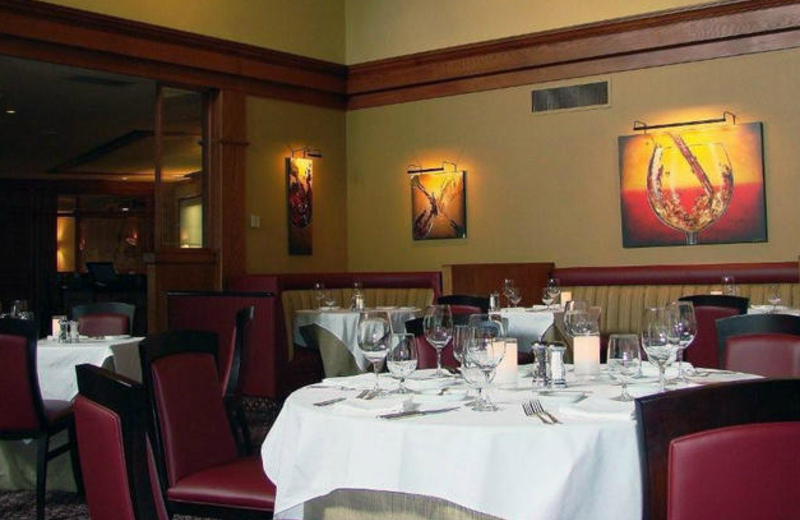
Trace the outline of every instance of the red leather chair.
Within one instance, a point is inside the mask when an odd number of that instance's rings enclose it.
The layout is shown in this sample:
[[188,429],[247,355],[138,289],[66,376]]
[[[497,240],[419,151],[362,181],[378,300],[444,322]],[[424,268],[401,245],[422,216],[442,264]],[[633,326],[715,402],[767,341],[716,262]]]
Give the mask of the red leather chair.
[[723,368],[752,373],[768,377],[800,377],[800,317],[780,314],[753,314],[721,319],[716,323],[719,353]]
[[81,334],[89,336],[98,336],[131,334],[136,309],[134,305],[117,302],[100,302],[98,303],[74,306],[71,313],[72,319],[78,321],[78,328]]
[[148,415],[147,394],[140,384],[93,365],[79,365],[76,369],[80,394],[75,399],[75,420],[83,474],[89,511],[92,520],[169,520],[159,484],[152,451],[147,434]]
[[695,308],[698,332],[694,340],[684,353],[684,359],[695,366],[711,368],[721,368],[721,359],[718,352],[716,337],[716,320],[736,315],[746,314],[750,299],[742,297],[723,295],[694,295],[680,298],[679,300],[692,302]]
[[266,478],[259,457],[242,457],[238,453],[234,434],[224,405],[222,386],[217,369],[217,339],[214,333],[200,331],[173,331],[150,335],[139,344],[143,378],[149,391],[154,416],[154,428],[159,474],[165,493],[168,509],[171,513],[236,518],[270,518],[274,509],[275,485]]
[[[670,443],[675,439],[701,432],[734,426],[777,422],[800,421],[800,379],[759,379],[691,388],[652,395],[636,399],[635,406],[643,482],[644,520],[665,520],[667,516]],[[734,465],[745,450],[723,451],[728,464],[729,477],[747,478],[746,472],[742,474]],[[711,477],[703,478],[703,485],[684,498],[691,501],[693,506],[701,507],[703,488],[714,485]],[[703,518],[731,518],[721,514],[707,514]],[[771,470],[767,463],[759,470],[763,473]],[[771,504],[755,500],[766,510]],[[731,500],[746,498],[729,496]],[[795,463],[792,470],[797,472]]]
[[800,472],[797,465],[800,460],[800,422],[778,422],[733,426],[705,431],[677,438],[671,441],[669,448],[667,519],[672,520],[701,520],[714,519],[737,520],[780,520],[796,517],[800,511]]
[[[36,475],[36,496],[37,520],[42,520],[44,516],[46,482],[48,461],[70,450],[73,472],[79,494],[83,491],[74,427],[72,403],[68,401],[42,400],[38,379],[37,366],[37,325],[34,320],[0,319],[0,397],[0,440],[35,439],[37,450]],[[50,451],[49,446],[51,436],[66,429],[69,436],[68,443]]]

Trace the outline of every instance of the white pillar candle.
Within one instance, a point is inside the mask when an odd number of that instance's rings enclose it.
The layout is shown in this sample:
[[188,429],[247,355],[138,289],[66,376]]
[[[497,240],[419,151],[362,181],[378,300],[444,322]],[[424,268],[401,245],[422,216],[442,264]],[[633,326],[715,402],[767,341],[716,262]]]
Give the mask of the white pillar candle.
[[52,319],[52,337],[56,339],[59,337],[60,333],[60,319],[64,317],[62,316],[53,316]]
[[576,376],[595,376],[600,374],[600,337],[595,335],[593,336],[575,336],[573,340],[573,350],[574,372]]
[[562,305],[572,300],[572,295],[571,291],[562,291],[560,294],[560,302]]
[[518,347],[516,338],[498,338],[494,342],[505,343],[505,354],[501,362],[498,366],[494,382],[498,387],[516,387],[518,379],[517,360],[517,353]]

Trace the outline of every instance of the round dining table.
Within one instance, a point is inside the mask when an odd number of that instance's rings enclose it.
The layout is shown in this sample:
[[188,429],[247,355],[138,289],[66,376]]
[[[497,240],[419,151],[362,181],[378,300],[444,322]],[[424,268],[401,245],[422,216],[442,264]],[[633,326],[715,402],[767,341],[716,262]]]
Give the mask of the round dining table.
[[[517,388],[491,390],[490,397],[502,410],[495,412],[471,411],[466,389],[456,377],[437,382],[428,371],[417,371],[407,385],[420,393],[364,399],[358,396],[374,384],[374,374],[329,379],[291,394],[261,448],[264,471],[277,486],[276,518],[368,518],[378,513],[387,518],[422,502],[423,512],[442,504],[450,506],[441,517],[458,518],[639,520],[642,508],[642,486],[633,402],[621,402],[610,399],[621,392],[604,374],[597,380],[576,380],[569,371],[567,391],[550,394],[533,386],[528,367],[520,367]],[[647,366],[643,378],[629,387],[636,396],[657,392],[656,372]],[[552,425],[525,413],[522,404],[536,398],[560,423]],[[745,374],[705,371],[698,384],[747,378]],[[325,503],[345,493],[352,496],[323,513]],[[379,380],[384,389],[396,388],[397,383],[386,373]],[[402,412],[436,411],[436,413],[395,415]]]

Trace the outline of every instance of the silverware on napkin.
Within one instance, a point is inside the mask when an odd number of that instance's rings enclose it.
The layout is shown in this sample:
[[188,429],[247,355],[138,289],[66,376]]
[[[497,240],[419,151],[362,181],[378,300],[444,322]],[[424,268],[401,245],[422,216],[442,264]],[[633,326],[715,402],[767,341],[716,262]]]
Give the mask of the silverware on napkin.
[[327,400],[314,403],[313,402],[314,406],[321,407],[329,406],[347,399],[346,397],[336,397],[338,398],[329,399]]
[[429,410],[412,410],[379,415],[376,417],[384,419],[397,419],[409,417],[415,417],[443,413],[456,410],[460,408],[459,406]]

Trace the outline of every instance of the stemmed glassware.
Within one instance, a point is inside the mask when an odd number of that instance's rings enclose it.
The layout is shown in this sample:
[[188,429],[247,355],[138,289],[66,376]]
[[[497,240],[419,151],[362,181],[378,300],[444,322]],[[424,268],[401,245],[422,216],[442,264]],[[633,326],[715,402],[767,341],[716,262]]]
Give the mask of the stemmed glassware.
[[730,275],[726,275],[721,278],[722,291],[723,295],[736,295],[737,293],[736,285],[735,281],[735,277]]
[[467,342],[474,338],[475,329],[464,324],[454,326],[453,341],[453,355],[456,360],[463,365],[464,361],[464,352],[466,348]]
[[423,320],[423,329],[426,340],[433,346],[436,351],[437,369],[435,375],[437,378],[445,376],[441,368],[441,352],[453,336],[453,319],[451,310],[449,305],[432,305],[428,309]]
[[669,336],[669,326],[665,316],[665,312],[664,308],[650,308],[645,311],[643,327],[641,334],[642,345],[648,357],[648,360],[658,368],[659,372],[659,382],[660,392],[665,392],[666,388],[666,384],[665,371],[667,366],[674,362],[677,351],[677,345],[671,342]]
[[314,298],[317,302],[317,307],[318,309],[322,307],[323,301],[325,298],[325,287],[324,283],[320,282],[315,282],[313,288],[314,294]]
[[409,333],[394,333],[390,335],[389,342],[390,345],[387,354],[387,367],[392,376],[399,379],[399,388],[392,393],[404,394],[413,392],[404,386],[405,379],[411,375],[416,370],[418,361],[418,356],[416,340],[414,335]]
[[559,284],[559,280],[556,278],[550,278],[546,287],[547,291],[552,299],[553,303],[555,303],[558,301],[561,291]]
[[773,283],[768,286],[767,298],[772,307],[771,313],[777,313],[777,307],[782,301],[781,297],[780,288],[779,284]]
[[555,299],[549,288],[546,287],[542,289],[542,297],[541,299],[543,304],[549,309],[553,303],[554,303]]
[[27,300],[14,300],[11,307],[10,312],[10,316],[13,318],[24,318],[24,315],[27,311]]
[[508,306],[511,307],[511,299],[512,295],[516,293],[517,289],[513,280],[511,279],[504,279],[503,284],[503,293],[507,300]]
[[462,370],[465,379],[471,386],[475,386],[478,391],[478,395],[472,406],[474,411],[496,411],[501,409],[491,402],[483,390],[494,379],[497,367],[505,356],[506,344],[504,338],[495,338],[488,334],[481,334],[477,330],[475,336],[467,343]]
[[611,399],[626,402],[633,400],[633,398],[627,391],[627,387],[629,379],[635,377],[640,370],[641,362],[639,344],[639,338],[634,334],[614,334],[610,337],[608,349],[607,363],[609,371],[613,378],[621,382],[622,387],[621,394]]
[[670,342],[677,345],[678,377],[674,380],[679,383],[688,383],[692,382],[686,376],[683,369],[683,354],[693,341],[697,333],[697,324],[693,303],[686,301],[676,301],[670,303],[665,310],[669,328],[668,329]]
[[511,307],[515,307],[518,305],[522,298],[519,288],[515,287],[508,293],[508,299]]
[[366,359],[372,363],[375,376],[375,384],[371,392],[373,396],[381,393],[378,375],[383,361],[386,357],[389,346],[389,337],[392,332],[391,321],[387,312],[374,311],[360,313],[357,329],[357,339],[359,347]]

